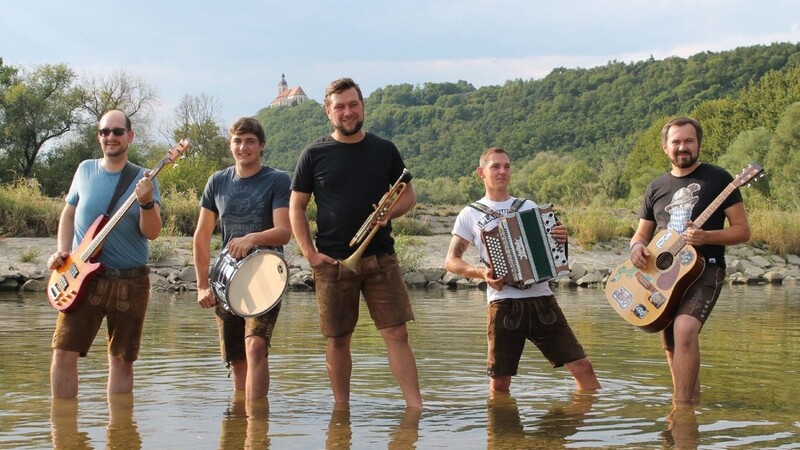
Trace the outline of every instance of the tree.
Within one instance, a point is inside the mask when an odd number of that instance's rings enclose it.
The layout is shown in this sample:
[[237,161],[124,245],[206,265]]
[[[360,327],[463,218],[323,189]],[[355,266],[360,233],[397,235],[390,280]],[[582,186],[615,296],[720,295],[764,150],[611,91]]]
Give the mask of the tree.
[[44,146],[50,141],[63,135],[72,129],[77,122],[83,95],[82,89],[74,85],[75,73],[64,64],[39,66],[30,72],[21,70],[19,75],[3,93],[2,107],[3,111],[0,138],[3,172],[0,176],[0,180],[12,178],[16,176],[29,177]]
[[127,73],[122,69],[112,74],[86,78],[81,82],[84,90],[83,105],[90,117],[86,124],[91,125],[99,121],[102,114],[110,110],[121,110],[131,117],[138,115],[145,116],[149,114],[157,100],[157,90],[149,83],[143,79]]
[[219,100],[215,97],[204,94],[194,96],[184,95],[175,109],[173,121],[170,132],[172,138],[177,142],[184,138],[189,138],[192,142],[192,154],[204,157],[216,163],[231,163],[226,139],[224,135],[224,129],[219,123],[218,118],[221,112],[221,106]]

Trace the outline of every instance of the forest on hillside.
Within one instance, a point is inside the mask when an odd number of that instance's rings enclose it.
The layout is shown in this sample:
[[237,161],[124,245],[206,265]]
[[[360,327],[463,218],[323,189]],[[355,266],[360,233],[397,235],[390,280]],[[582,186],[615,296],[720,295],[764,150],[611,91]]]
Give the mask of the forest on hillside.
[[[462,203],[482,192],[473,174],[480,152],[492,145],[506,148],[515,164],[515,186],[527,195],[561,203],[601,203],[628,198],[632,191],[640,196],[645,181],[669,167],[661,151],[659,129],[669,117],[686,114],[698,118],[704,125],[706,135],[702,152],[704,161],[724,164],[733,173],[751,160],[761,160],[768,167],[773,186],[797,181],[794,169],[800,162],[800,123],[797,103],[800,99],[800,44],[782,43],[765,46],[744,47],[722,52],[705,52],[686,58],[651,59],[629,63],[612,61],[601,67],[572,69],[557,68],[541,80],[508,80],[504,85],[475,88],[467,82],[390,85],[373,91],[366,99],[366,129],[395,141],[416,180],[423,201]],[[270,136],[269,164],[291,171],[302,147],[331,131],[321,105],[312,101],[293,107],[263,109],[257,114]],[[797,191],[795,187],[773,190],[783,206],[797,208]],[[766,185],[760,192],[767,195]]]
[[[800,203],[800,43],[775,43],[693,55],[623,63],[614,60],[596,68],[556,69],[542,79],[510,80],[500,86],[475,87],[467,81],[389,85],[371,92],[366,99],[366,129],[395,142],[414,176],[414,183],[420,202],[463,204],[481,195],[483,191],[474,171],[479,153],[491,145],[505,148],[513,158],[514,170],[513,193],[553,204],[633,207],[648,181],[669,166],[660,148],[659,129],[670,116],[689,115],[701,120],[705,129],[701,159],[721,165],[735,174],[753,160],[765,166],[768,177],[747,195],[757,204],[798,212]],[[156,129],[147,119],[148,107],[159,100],[148,81],[120,72],[107,78],[82,80],[64,63],[25,68],[4,65],[0,57],[0,185],[33,180],[46,196],[59,197],[68,189],[70,177],[81,160],[99,156],[95,123],[103,111],[113,108],[125,110],[133,119],[138,136],[130,150],[133,162],[153,167],[164,154],[163,140],[174,142],[189,136],[195,145],[176,170],[164,171],[158,178],[165,191],[199,193],[212,172],[230,164],[224,125],[215,117],[215,100],[205,95],[184,96],[167,128]],[[313,100],[295,106],[263,109],[255,114],[265,127],[268,138],[266,164],[292,172],[302,148],[331,131],[322,106]]]

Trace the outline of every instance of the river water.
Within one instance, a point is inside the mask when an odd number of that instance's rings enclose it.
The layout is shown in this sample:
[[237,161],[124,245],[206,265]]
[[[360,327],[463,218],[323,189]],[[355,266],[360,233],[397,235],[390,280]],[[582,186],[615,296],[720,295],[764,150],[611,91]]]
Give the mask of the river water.
[[233,394],[225,367],[219,360],[217,334],[212,312],[198,308],[191,293],[152,295],[140,357],[135,366],[135,394],[105,396],[107,365],[103,330],[89,355],[79,361],[80,391],[77,401],[51,401],[49,394],[50,341],[56,313],[41,295],[0,292],[0,306],[4,308],[0,338],[0,448],[129,449],[173,449],[262,448],[289,449],[458,448],[462,449],[581,448],[800,448],[800,288],[793,286],[727,286],[701,336],[703,397],[700,405],[673,412],[670,377],[658,336],[633,328],[615,314],[598,289],[558,289],[555,294],[593,363],[603,388],[594,394],[578,393],[565,369],[551,369],[532,344],[527,345],[510,396],[488,398],[488,380],[485,374],[485,296],[478,290],[412,290],[416,321],[409,324],[410,338],[416,355],[425,408],[421,413],[407,410],[386,362],[385,347],[364,309],[352,342],[354,366],[350,409],[335,411],[324,363],[325,340],[319,334],[313,293],[288,292],[274,335],[270,361],[272,380],[268,402],[247,402]]

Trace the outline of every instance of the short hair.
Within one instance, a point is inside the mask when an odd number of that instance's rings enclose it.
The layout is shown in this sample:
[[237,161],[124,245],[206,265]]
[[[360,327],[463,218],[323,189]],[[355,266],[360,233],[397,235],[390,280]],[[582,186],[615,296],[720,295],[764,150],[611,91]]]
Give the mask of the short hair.
[[670,120],[664,125],[661,131],[661,137],[662,145],[667,145],[667,137],[670,127],[675,126],[682,126],[687,124],[691,124],[695,128],[698,144],[698,145],[702,145],[703,133],[701,124],[696,120],[692,118],[686,117],[678,117]]
[[479,162],[480,167],[484,166],[492,154],[496,154],[500,153],[505,154],[507,157],[508,155],[507,151],[500,147],[490,147],[483,152],[480,157]]
[[333,94],[337,94],[349,89],[355,88],[358,94],[359,99],[363,104],[363,94],[358,84],[350,78],[345,77],[332,81],[325,90],[325,96],[324,100],[326,108],[331,103],[330,98]]
[[107,114],[114,112],[118,112],[122,114],[125,118],[125,125],[127,130],[132,130],[132,123],[129,116],[127,114],[120,110],[116,109],[112,109],[112,110],[105,111],[100,117],[98,120],[98,124]]
[[229,138],[238,135],[250,133],[255,134],[260,144],[265,145],[266,143],[266,135],[263,127],[257,119],[250,117],[241,117],[232,124],[228,130]]

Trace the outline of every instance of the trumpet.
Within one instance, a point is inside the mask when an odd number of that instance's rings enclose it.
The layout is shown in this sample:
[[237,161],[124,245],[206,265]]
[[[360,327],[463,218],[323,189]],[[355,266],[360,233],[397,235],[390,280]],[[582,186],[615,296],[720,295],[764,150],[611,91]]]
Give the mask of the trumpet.
[[396,203],[406,188],[406,184],[403,180],[407,178],[410,172],[404,168],[399,178],[390,189],[381,199],[377,205],[372,205],[374,210],[362,225],[349,243],[350,248],[361,243],[356,250],[351,256],[344,260],[339,260],[339,263],[358,275],[358,263],[363,253],[377,232],[381,228],[375,224],[384,219],[387,215],[394,207]]

